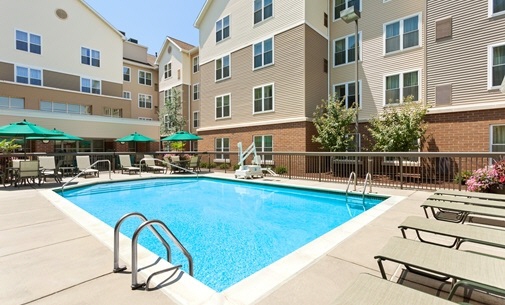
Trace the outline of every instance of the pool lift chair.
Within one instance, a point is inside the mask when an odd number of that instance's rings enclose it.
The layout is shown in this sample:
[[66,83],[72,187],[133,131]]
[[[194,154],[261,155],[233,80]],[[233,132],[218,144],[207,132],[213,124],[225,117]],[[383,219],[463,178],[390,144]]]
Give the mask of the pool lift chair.
[[[258,176],[262,178],[264,177],[263,170],[267,171],[273,175],[278,175],[270,169],[265,168],[261,168],[261,157],[256,154],[256,149],[254,141],[245,151],[242,151],[242,144],[240,141],[237,145],[239,150],[239,163],[240,167],[235,172],[235,178],[242,178],[246,179],[250,178],[254,178],[254,176]],[[253,160],[251,165],[244,165],[245,160],[248,158],[251,153],[254,154]]]

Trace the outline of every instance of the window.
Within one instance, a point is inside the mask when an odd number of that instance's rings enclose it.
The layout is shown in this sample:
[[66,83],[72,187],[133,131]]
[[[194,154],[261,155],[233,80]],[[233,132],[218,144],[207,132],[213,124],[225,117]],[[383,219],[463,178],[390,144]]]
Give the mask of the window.
[[494,125],[496,126],[491,126],[491,151],[494,152],[505,152],[505,125]]
[[[256,136],[254,137],[254,141],[257,153],[258,152],[271,152],[273,151],[273,147],[272,136],[270,135],[264,135],[262,136]],[[262,159],[263,163],[265,163],[272,164],[273,158],[273,157],[274,156],[265,154],[266,155],[262,155]]]
[[494,45],[489,47],[489,88],[500,86],[503,81],[505,77],[505,44],[503,43],[500,45]]
[[28,52],[36,54],[41,54],[41,36],[21,31],[17,30],[16,31],[16,49],[19,50]]
[[152,96],[150,95],[143,94],[139,94],[138,103],[138,107],[140,108],[144,108],[151,109],[152,107]]
[[254,69],[259,68],[270,65],[273,63],[273,38],[269,38],[269,39],[263,41],[259,43],[253,45],[253,49],[254,55],[253,53],[254,63]]
[[[356,100],[355,81],[346,83],[334,85],[334,91],[335,97],[339,100],[343,100],[342,102],[347,108],[351,108],[355,106]],[[361,80],[358,83],[358,96],[359,100],[358,102],[360,109],[362,105],[361,82]]]
[[85,105],[65,103],[58,102],[44,101],[40,101],[40,110],[43,111],[52,112],[65,113],[85,115],[91,115],[91,105]]
[[385,105],[394,104],[398,104],[403,103],[404,99],[409,96],[413,96],[413,101],[419,101],[419,71],[412,71],[414,72],[401,73],[399,74],[386,76],[385,81]]
[[130,82],[131,73],[131,69],[129,67],[125,67],[124,65],[123,70],[123,80],[129,82]]
[[140,71],[138,73],[138,80],[139,84],[148,85],[146,86],[151,86],[152,79],[152,75],[150,72]]
[[96,67],[100,67],[100,52],[96,50],[88,49],[90,48],[81,47],[81,63],[87,65],[95,66]]
[[131,92],[129,91],[123,91],[123,98],[128,99],[132,100],[131,99]]
[[340,12],[343,10],[353,6],[356,6],[359,11],[361,11],[361,0],[334,0],[334,20],[340,19]]
[[256,24],[273,16],[273,0],[254,0],[254,24]]
[[253,112],[256,113],[274,111],[273,84],[269,84],[261,87],[257,87],[253,89],[254,93],[254,108]]
[[198,128],[199,126],[199,113],[200,112],[196,111],[194,112],[193,113],[193,128]]
[[171,77],[172,75],[172,67],[171,63],[168,63],[164,65],[164,79],[167,79]]
[[230,55],[227,55],[215,61],[216,73],[216,81],[228,78],[230,77]]
[[199,84],[194,84],[193,87],[193,100],[199,100],[200,95],[199,88]]
[[[355,34],[334,40],[334,67],[345,64],[350,63],[355,61]],[[361,58],[361,52],[360,48],[361,42],[361,33],[358,33],[358,60],[362,59]]]
[[199,72],[199,56],[197,56],[193,58],[193,73],[195,73]]
[[505,13],[505,0],[489,0],[490,10],[490,14],[492,17],[492,15]]
[[[229,138],[216,138],[215,143],[215,151],[218,152],[229,152],[230,150]],[[219,159],[224,160],[229,159],[229,154],[225,154],[224,153],[220,154],[216,154],[216,159]]]
[[164,127],[166,131],[170,131],[173,127],[172,121],[171,123],[168,113],[164,115],[164,119],[163,121]]
[[420,37],[419,24],[420,20],[419,15],[414,16],[397,21],[384,25],[385,37],[385,54],[390,53],[396,51],[403,50],[412,47],[419,46]]
[[21,83],[34,85],[41,86],[42,84],[42,75],[41,70],[30,68],[18,66],[16,68],[16,82]]
[[100,94],[101,92],[101,82],[98,80],[89,79],[85,78],[81,78],[81,91],[83,92],[96,94]]
[[222,95],[224,96],[220,96],[216,97],[215,107],[216,111],[216,119],[227,118],[231,117],[230,106],[230,95]]
[[120,118],[122,118],[122,109],[108,107],[104,107],[104,116]]
[[164,93],[165,102],[171,102],[172,98],[172,89],[167,89],[169,90],[165,90]]
[[9,108],[20,109],[24,109],[24,98],[16,98],[12,97],[0,96],[0,108]]
[[216,22],[216,43],[221,41],[229,37],[230,35],[230,26],[229,21],[230,17],[229,15],[221,19]]

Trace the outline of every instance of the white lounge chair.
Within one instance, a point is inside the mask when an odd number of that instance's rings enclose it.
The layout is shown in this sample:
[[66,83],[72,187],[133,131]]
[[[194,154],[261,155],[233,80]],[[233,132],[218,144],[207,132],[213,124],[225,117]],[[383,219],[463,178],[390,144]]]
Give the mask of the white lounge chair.
[[121,173],[124,173],[122,172],[127,171],[129,175],[130,174],[133,172],[138,172],[140,171],[140,167],[136,167],[132,166],[130,156],[128,155],[119,155],[119,160],[121,168]]
[[62,174],[57,168],[54,156],[40,156],[38,157],[40,169],[40,173],[44,180],[45,182],[47,177],[53,177],[54,179],[57,183],[61,183],[62,179],[61,180]]
[[151,155],[144,155],[144,160],[148,170],[151,170],[155,172],[158,171],[165,172],[166,168],[167,167],[156,165],[154,157]]
[[93,169],[91,166],[90,161],[90,157],[88,156],[76,156],[77,166],[78,170],[86,177],[87,175],[91,175],[91,174],[96,176],[99,177],[99,172],[97,169]]

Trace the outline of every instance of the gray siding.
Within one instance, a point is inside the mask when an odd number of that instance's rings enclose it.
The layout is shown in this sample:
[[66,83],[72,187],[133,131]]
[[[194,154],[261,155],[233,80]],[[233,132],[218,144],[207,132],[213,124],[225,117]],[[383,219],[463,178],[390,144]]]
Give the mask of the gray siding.
[[9,81],[14,81],[14,65],[9,63],[0,62],[0,80]]
[[327,50],[328,46],[328,40],[316,32],[309,26],[305,26],[305,84],[305,108],[306,106],[305,116],[312,117],[317,105],[320,105],[322,101],[328,99],[328,74],[330,69],[328,64],[328,73],[324,73],[324,60],[329,58]]
[[44,86],[63,89],[75,91],[80,91],[80,77],[75,75],[71,75],[47,70],[43,70],[43,76]]

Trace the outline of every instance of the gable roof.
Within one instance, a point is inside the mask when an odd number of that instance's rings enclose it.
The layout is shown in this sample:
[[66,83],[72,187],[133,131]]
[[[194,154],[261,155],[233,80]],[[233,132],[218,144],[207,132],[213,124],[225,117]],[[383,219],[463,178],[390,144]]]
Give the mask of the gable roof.
[[162,53],[163,55],[165,51],[170,43],[176,46],[181,53],[193,54],[196,49],[198,49],[199,48],[190,44],[174,38],[172,37],[167,36],[162,46],[162,47],[158,53],[159,54],[157,59],[156,60],[155,64],[158,64],[158,61],[161,56]]
[[77,0],[80,2],[87,8],[111,29],[115,32],[124,40],[126,40],[126,37],[117,29],[111,24],[102,16],[88,4],[83,0]]
[[195,28],[199,28],[200,24],[207,12],[210,6],[213,2],[213,0],[206,0],[196,20],[195,21],[194,26]]

